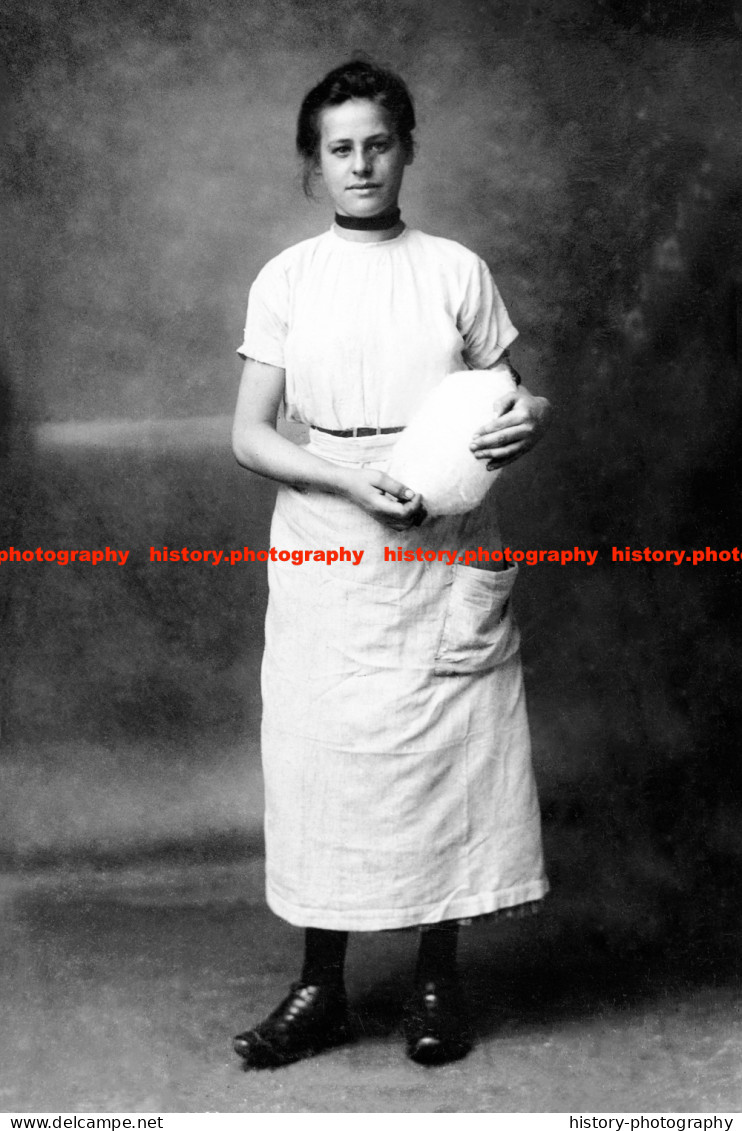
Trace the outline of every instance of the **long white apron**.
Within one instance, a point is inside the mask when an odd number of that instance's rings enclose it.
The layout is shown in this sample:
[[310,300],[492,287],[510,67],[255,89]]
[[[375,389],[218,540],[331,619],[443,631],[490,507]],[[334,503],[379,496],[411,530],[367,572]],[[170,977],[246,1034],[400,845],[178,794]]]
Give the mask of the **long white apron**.
[[[543,870],[539,810],[532,769],[518,635],[508,602],[517,568],[496,572],[441,562],[385,560],[385,552],[462,550],[463,516],[437,519],[404,533],[392,531],[340,497],[280,487],[273,520],[270,544],[278,550],[363,550],[362,562],[270,562],[266,643],[262,674],[263,704],[262,747],[266,794],[267,900],[274,912],[295,925],[341,930],[393,929],[485,914],[537,900],[549,889]],[[392,450],[394,436],[343,439],[312,430],[309,450],[333,462],[384,469]]]

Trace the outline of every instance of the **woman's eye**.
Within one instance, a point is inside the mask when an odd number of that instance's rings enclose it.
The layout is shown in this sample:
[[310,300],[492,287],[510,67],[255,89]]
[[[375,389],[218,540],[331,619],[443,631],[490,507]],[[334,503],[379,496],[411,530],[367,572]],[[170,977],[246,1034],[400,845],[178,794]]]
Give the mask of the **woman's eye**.
[[332,152],[335,155],[342,156],[347,155],[350,151],[350,147],[346,146],[341,146],[333,149]]

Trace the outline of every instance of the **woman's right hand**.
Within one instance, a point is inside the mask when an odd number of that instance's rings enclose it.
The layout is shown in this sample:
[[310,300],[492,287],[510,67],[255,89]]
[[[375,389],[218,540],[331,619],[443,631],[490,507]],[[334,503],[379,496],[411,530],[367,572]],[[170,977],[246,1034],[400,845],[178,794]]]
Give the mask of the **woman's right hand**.
[[420,524],[424,521],[426,514],[421,496],[381,471],[368,469],[350,470],[342,492],[346,498],[357,505],[380,523],[394,530],[403,531]]

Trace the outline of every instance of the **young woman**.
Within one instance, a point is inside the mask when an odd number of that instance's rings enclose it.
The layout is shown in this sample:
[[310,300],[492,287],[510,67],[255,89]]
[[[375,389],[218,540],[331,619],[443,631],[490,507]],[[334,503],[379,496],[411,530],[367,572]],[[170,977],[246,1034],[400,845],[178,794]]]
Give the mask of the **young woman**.
[[[304,552],[305,564],[271,561],[262,684],[268,905],[281,917],[305,929],[305,960],[300,979],[269,1017],[234,1039],[248,1067],[279,1067],[350,1038],[343,968],[348,931],[421,927],[415,986],[404,1013],[408,1056],[435,1065],[464,1055],[472,1044],[456,972],[457,931],[461,919],[533,908],[546,889],[518,644],[508,600],[517,570],[425,562],[424,551],[500,545],[496,521],[485,505],[474,516],[426,519],[424,499],[385,472],[396,439],[422,397],[448,373],[500,364],[516,334],[488,268],[462,245],[405,227],[397,205],[404,175],[413,158],[414,109],[403,80],[366,62],[353,61],[330,72],[306,97],[299,113],[297,143],[305,168],[305,189],[319,175],[336,209],[332,229],[283,252],[264,267],[251,287],[242,356],[246,357],[232,440],[240,464],[280,482],[270,545]],[[472,440],[473,457],[497,469],[525,454],[545,429],[549,403],[522,388],[513,369],[512,393],[499,400]],[[297,446],[276,432],[280,405],[288,418],[311,426],[308,446]],[[326,565],[313,552],[339,548],[363,550],[363,558]],[[388,558],[411,547],[415,561]]]

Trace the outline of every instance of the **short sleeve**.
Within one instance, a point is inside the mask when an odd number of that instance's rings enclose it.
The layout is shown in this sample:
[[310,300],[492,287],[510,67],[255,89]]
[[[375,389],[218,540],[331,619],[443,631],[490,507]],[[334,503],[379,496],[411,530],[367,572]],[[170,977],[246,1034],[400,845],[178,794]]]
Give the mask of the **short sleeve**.
[[478,256],[469,278],[458,320],[458,327],[465,343],[464,357],[470,368],[485,369],[493,366],[516,337],[518,332],[513,325],[498,289],[486,264]]
[[285,269],[275,261],[270,261],[260,272],[250,288],[243,342],[236,352],[244,358],[252,358],[260,362],[285,369],[284,348],[288,325],[288,282]]

